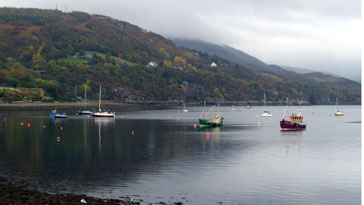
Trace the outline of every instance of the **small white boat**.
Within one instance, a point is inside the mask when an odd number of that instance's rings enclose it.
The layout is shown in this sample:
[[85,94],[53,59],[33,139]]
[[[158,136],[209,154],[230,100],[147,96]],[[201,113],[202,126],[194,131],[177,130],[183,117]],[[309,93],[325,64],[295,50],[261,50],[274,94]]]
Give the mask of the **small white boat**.
[[95,112],[91,114],[91,116],[96,117],[113,117],[111,118],[115,117],[115,113],[113,112],[106,111],[102,110],[97,111],[99,112]]
[[186,107],[185,101],[184,103],[184,107],[183,112],[185,113],[189,112]]
[[232,105],[231,111],[236,111],[236,107],[235,109],[234,105]]
[[272,117],[272,113],[271,115],[270,111],[264,111],[261,115],[261,117]]
[[115,113],[113,112],[106,111],[101,109],[101,84],[100,86],[99,101],[99,111],[97,112],[92,113],[91,116],[94,117],[110,117],[114,118],[115,117]]
[[91,111],[86,108],[87,109],[84,109],[78,112],[79,115],[91,115],[92,113],[92,111]]
[[87,84],[86,82],[85,88],[85,92],[84,96],[85,95],[84,107],[80,112],[79,110],[78,115],[90,115],[92,114],[92,110],[91,112],[90,110],[86,108],[87,102]]
[[[272,117],[272,113],[271,115],[270,111],[264,111],[261,115],[261,117]],[[264,102],[263,100],[264,104],[264,108],[265,107],[266,101],[266,93],[264,93]]]
[[67,118],[67,115],[65,114],[55,114],[54,117],[57,118]]

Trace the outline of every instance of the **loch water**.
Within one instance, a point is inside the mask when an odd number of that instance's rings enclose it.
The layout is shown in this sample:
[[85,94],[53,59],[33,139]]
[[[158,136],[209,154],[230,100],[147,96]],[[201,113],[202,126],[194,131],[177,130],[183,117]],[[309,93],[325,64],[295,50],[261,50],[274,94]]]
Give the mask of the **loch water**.
[[[339,106],[346,116],[334,117],[334,106],[302,106],[302,113],[307,126],[307,130],[296,132],[280,132],[279,125],[284,110],[284,106],[247,108],[235,105],[236,111],[231,111],[231,107],[223,106],[224,127],[202,130],[195,126],[202,111],[202,107],[188,107],[189,113],[182,112],[182,107],[173,109],[157,110],[117,111],[115,119],[95,119],[91,117],[73,115],[76,111],[64,110],[70,116],[66,119],[52,119],[46,111],[16,111],[0,112],[0,174],[8,177],[13,181],[25,181],[30,188],[53,193],[69,193],[84,194],[104,198],[118,198],[127,196],[146,204],[151,203],[164,202],[168,203],[181,202],[185,204],[348,204],[361,204],[361,106]],[[272,111],[273,116],[269,118],[259,117],[264,109]],[[298,107],[291,106],[288,113],[296,112]]]

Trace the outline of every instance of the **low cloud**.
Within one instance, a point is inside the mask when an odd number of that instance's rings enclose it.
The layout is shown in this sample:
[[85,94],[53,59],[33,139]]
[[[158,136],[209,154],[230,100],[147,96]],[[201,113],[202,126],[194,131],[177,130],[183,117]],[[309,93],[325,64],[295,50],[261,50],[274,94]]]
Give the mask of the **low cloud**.
[[179,0],[170,1],[162,0],[136,0],[132,1],[120,0],[91,1],[81,0],[76,1],[44,0],[21,1],[17,0],[2,0],[0,6],[50,8],[56,8],[65,11],[78,10],[96,14],[101,14],[132,23],[146,29],[160,34],[168,38],[184,38],[201,40],[217,44],[226,44],[232,46],[258,58],[267,63],[312,69],[332,73],[360,81],[361,63],[361,0],[323,0],[319,1],[313,0],[302,1],[296,0],[292,1],[280,0],[247,0],[243,1],[235,0],[220,1],[214,0],[207,1]]

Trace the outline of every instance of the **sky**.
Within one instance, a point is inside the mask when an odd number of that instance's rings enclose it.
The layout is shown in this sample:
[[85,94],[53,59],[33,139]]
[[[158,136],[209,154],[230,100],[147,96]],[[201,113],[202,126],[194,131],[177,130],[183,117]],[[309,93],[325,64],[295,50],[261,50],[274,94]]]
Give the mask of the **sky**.
[[167,38],[184,38],[194,40],[200,40],[220,45],[228,45],[245,52],[261,60],[266,63],[314,70],[331,73],[361,82],[361,53],[362,35],[361,0],[227,0],[101,0],[0,0],[0,6],[14,7],[57,8],[63,11],[82,11],[94,14],[101,14],[131,23],[148,30],[162,35]]

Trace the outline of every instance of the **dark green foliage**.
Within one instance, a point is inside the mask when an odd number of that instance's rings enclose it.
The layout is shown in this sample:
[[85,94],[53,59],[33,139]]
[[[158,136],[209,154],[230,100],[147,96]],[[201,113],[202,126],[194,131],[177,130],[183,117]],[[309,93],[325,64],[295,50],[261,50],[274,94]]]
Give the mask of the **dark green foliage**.
[[92,17],[88,14],[83,12],[77,11],[73,11],[69,14],[72,16],[80,22],[84,22],[91,18]]
[[57,21],[62,14],[62,12],[60,11],[55,10],[33,9],[29,9],[7,8],[1,8],[0,11],[0,17],[1,21],[14,24],[15,23],[31,23],[38,26]]
[[[175,100],[201,101],[205,99],[220,100],[261,100],[265,91],[269,100],[284,101],[285,97],[296,98],[303,98],[313,104],[320,103],[329,103],[322,99],[340,97],[342,102],[360,102],[360,87],[354,84],[349,89],[345,80],[338,82],[319,84],[312,78],[322,78],[322,76],[308,76],[301,79],[280,79],[272,73],[263,73],[257,72],[215,56],[211,56],[205,53],[179,48],[169,40],[165,39],[161,36],[144,30],[128,23],[112,19],[108,17],[80,12],[63,13],[55,10],[0,8],[0,86],[6,86],[44,89],[44,96],[32,94],[31,99],[73,101],[75,97],[74,92],[74,87],[84,85],[87,81],[90,89],[89,98],[97,99],[98,87],[101,83],[105,91],[105,98],[118,101],[131,100],[156,100],[160,101]],[[7,98],[6,94],[2,94],[2,99],[13,100],[22,100],[22,96],[16,95]],[[157,66],[146,66],[151,61],[155,62]],[[217,63],[217,67],[210,67],[212,62]]]

